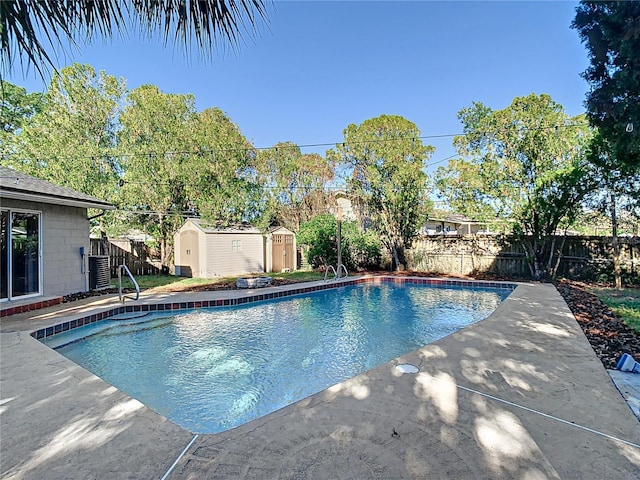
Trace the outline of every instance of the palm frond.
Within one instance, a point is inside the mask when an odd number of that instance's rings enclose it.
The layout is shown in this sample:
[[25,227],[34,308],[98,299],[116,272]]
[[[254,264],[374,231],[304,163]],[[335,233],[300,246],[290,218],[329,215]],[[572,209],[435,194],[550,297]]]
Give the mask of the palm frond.
[[193,39],[202,54],[210,54],[217,49],[220,41],[228,42],[232,48],[237,47],[244,31],[254,36],[258,22],[268,20],[264,0],[5,0],[0,2],[0,24],[1,72],[6,73],[11,72],[17,63],[27,69],[32,65],[42,78],[49,67],[55,68],[53,53],[56,49],[64,49],[65,45],[77,46],[77,40],[90,41],[96,36],[110,38],[116,33],[126,33],[128,27],[138,27],[142,34],[149,36],[161,31],[165,45],[171,41],[184,46],[187,54]]
[[263,0],[133,0],[133,15],[140,23],[144,33],[153,33],[160,25],[162,29],[165,44],[172,40],[188,48],[193,38],[202,53],[209,53],[216,48],[220,40],[227,42],[233,47],[237,47],[243,31],[254,34],[258,20],[267,20],[267,13]]

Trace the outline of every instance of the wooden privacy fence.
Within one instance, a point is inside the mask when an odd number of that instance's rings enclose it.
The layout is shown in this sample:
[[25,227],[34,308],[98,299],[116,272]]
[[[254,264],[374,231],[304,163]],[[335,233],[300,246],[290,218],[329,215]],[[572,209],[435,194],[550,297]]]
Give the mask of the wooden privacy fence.
[[[483,236],[435,236],[419,238],[408,253],[409,269],[436,273],[468,275],[472,272],[484,272],[503,276],[527,278],[531,277],[524,249],[516,239],[507,237]],[[569,236],[564,239],[564,245],[562,237],[556,237],[556,250],[562,246],[562,252],[554,251],[554,261],[558,260],[557,275],[571,279],[600,280],[604,276],[610,276],[613,271],[613,250],[611,237],[595,237]],[[126,239],[91,239],[91,255],[109,255],[110,277],[117,277],[117,265],[125,264],[135,276],[160,274],[160,262],[152,260],[150,248],[143,242]],[[621,265],[624,275],[640,280],[640,237],[619,237]]]
[[144,242],[125,239],[91,239],[91,255],[109,255],[110,272],[111,278],[117,277],[117,267],[120,265],[126,265],[134,276],[160,274],[160,264],[150,259],[150,249]]
[[[423,237],[416,241],[408,256],[410,269],[447,274],[469,274],[475,271],[507,276],[527,278],[531,276],[524,249],[517,239],[506,237],[480,236],[440,236],[438,237]],[[564,238],[556,237],[553,265],[558,261],[557,276],[575,279],[596,279],[600,276],[610,274],[613,270],[613,250],[611,237],[594,237],[571,236]],[[619,240],[621,265],[624,273],[632,277],[640,277],[640,237],[621,237]]]

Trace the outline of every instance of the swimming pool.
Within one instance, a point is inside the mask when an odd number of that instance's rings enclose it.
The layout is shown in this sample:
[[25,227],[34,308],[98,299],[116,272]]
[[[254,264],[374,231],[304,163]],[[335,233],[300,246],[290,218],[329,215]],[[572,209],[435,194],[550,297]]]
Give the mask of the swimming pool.
[[387,284],[350,286],[244,306],[124,315],[127,319],[105,320],[42,340],[67,357],[143,403],[153,410],[194,433],[216,433],[260,417],[440,338],[488,316],[512,289],[488,289],[434,288],[426,286],[403,286]]

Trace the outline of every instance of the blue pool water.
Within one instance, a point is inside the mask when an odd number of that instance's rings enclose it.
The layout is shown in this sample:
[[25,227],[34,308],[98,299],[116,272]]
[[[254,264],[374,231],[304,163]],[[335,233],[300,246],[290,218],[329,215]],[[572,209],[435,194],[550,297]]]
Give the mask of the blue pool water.
[[67,357],[174,422],[195,433],[216,433],[260,417],[456,331],[488,316],[511,291],[500,289],[472,290],[456,288],[435,288],[423,286],[365,285],[325,290],[307,295],[239,307],[194,310],[168,314],[159,312],[132,319],[106,320],[43,340]]

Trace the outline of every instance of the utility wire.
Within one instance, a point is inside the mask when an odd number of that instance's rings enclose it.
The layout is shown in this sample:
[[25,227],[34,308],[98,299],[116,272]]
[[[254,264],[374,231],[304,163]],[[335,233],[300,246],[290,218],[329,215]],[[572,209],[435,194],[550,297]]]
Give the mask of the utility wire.
[[[327,185],[319,186],[315,185],[307,186],[303,185],[293,186],[284,186],[266,185],[252,184],[248,186],[248,190],[256,189],[265,190],[274,190],[278,191],[285,190],[307,190],[330,191],[342,191],[346,189],[338,185]],[[117,182],[121,187],[126,184],[137,185],[141,185],[150,186],[149,182],[128,181],[121,179]],[[10,179],[16,181],[13,183],[20,183],[21,177],[0,175],[0,179]],[[175,186],[176,182],[155,182],[151,185]],[[183,182],[181,186],[186,186]],[[69,189],[73,187],[65,187]]]
[[[272,149],[276,152],[297,149],[325,147],[335,147],[349,145],[360,145],[364,144],[397,142],[415,139],[424,140],[442,138],[450,138],[469,135],[486,135],[508,131],[509,129],[475,132],[474,131],[458,133],[416,136],[409,133],[400,135],[390,138],[385,138],[362,140],[304,144],[283,144],[266,147],[258,147],[250,146],[209,149],[199,149],[176,151],[123,153],[117,152],[108,152],[101,154],[58,157],[54,156],[45,158],[25,158],[24,160],[31,162],[45,162],[53,160],[86,159],[98,160],[102,158],[159,157],[186,155],[214,156],[218,153],[264,151]],[[554,130],[584,126],[589,126],[586,122],[555,125],[533,128],[524,128],[524,130],[531,131]],[[6,160],[10,155],[4,154],[2,158]]]

